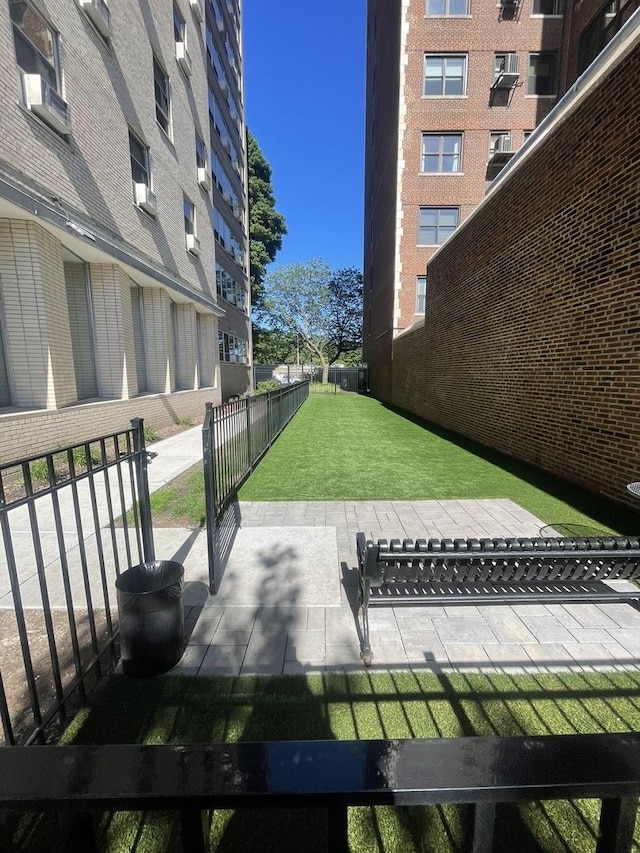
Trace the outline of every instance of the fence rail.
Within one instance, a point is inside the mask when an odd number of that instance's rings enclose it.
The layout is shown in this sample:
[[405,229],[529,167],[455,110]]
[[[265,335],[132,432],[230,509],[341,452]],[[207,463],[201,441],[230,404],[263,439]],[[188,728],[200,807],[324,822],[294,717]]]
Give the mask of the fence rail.
[[[253,365],[253,372],[254,386],[260,382],[275,379],[285,386],[306,379],[313,385],[321,383],[322,379],[322,370],[319,366],[301,365],[273,365]],[[344,391],[363,393],[368,392],[368,371],[366,366],[342,367],[330,366],[328,373],[328,383]]]
[[215,594],[218,584],[217,571],[218,557],[216,553],[216,530],[226,510],[235,499],[237,491],[256,465],[309,395],[309,380],[277,390],[232,402],[216,407],[207,402],[203,430],[203,452],[210,591]]
[[118,628],[113,606],[113,582],[123,569],[154,557],[147,477],[147,460],[142,419],[134,419],[131,428],[0,465],[0,530],[4,548],[0,558],[0,633],[4,641],[0,654],[0,710],[5,744],[46,742],[54,728],[65,725],[72,697],[84,702],[89,680],[96,680],[117,661]]

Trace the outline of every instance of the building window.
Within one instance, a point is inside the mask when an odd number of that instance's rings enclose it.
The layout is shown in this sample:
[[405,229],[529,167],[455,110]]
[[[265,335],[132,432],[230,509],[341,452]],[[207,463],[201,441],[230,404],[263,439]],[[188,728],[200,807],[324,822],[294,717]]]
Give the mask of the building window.
[[424,246],[431,246],[440,245],[454,232],[458,225],[459,211],[458,207],[421,207],[419,214],[419,227],[418,244]]
[[533,130],[526,130],[524,131],[523,132],[523,139],[525,143],[533,133]]
[[8,359],[5,351],[6,331],[3,322],[1,292],[0,290],[0,408],[11,406],[11,391],[9,382],[8,365]]
[[461,171],[461,156],[462,134],[435,134],[429,133],[422,136],[422,171],[428,173],[457,173]]
[[425,312],[426,302],[427,276],[417,276],[416,281],[416,303],[415,314],[422,314]]
[[538,54],[530,54],[529,61],[527,88],[527,95],[554,95],[556,83],[556,55],[549,53],[540,53]]
[[549,15],[562,16],[564,9],[564,0],[533,0],[533,10],[532,14],[537,15]]
[[581,34],[579,43],[578,72],[580,75],[605,47],[624,23],[638,7],[638,0],[622,3],[618,0],[606,4]]
[[466,94],[466,67],[467,59],[466,55],[437,55],[425,54],[425,72],[424,95],[429,97],[446,96],[459,96]]
[[204,142],[196,132],[195,138],[196,158],[196,165],[198,170],[208,170],[208,165],[207,148]]
[[9,9],[13,26],[16,60],[18,66],[24,73],[40,75],[54,92],[61,94],[61,87],[58,45],[58,35],[45,21],[43,17],[25,0],[9,0]]
[[135,184],[143,184],[151,189],[149,149],[129,130],[129,138],[132,179]]
[[168,77],[154,56],[153,61],[156,114],[157,121],[166,134],[170,136],[170,85]]
[[497,152],[507,152],[511,151],[511,135],[509,131],[495,131],[490,133],[489,158]]
[[137,382],[139,393],[147,391],[148,387],[146,363],[145,342],[144,313],[144,302],[142,290],[139,286],[132,286],[130,290],[133,332],[133,338],[135,354]]
[[174,4],[173,9],[174,31],[174,38],[176,43],[186,43],[186,30],[185,21],[175,3]]
[[219,332],[219,352],[220,362],[247,364],[247,342],[226,332]]
[[196,235],[196,213],[194,204],[185,196],[183,205],[184,211],[184,215],[185,233],[188,235]]
[[468,15],[469,9],[469,0],[427,0],[426,5],[426,17],[449,17],[464,16]]
[[226,301],[231,303],[243,311],[246,311],[246,293],[245,288],[236,281],[220,264],[216,263],[216,286],[217,294]]

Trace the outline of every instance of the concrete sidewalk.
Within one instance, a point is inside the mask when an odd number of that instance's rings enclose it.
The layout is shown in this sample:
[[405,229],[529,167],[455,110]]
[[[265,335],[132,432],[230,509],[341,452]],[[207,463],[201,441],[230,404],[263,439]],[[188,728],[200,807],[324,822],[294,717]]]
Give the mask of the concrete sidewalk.
[[[544,523],[508,499],[392,502],[242,502],[233,507],[234,524],[224,530],[229,542],[217,595],[209,596],[206,532],[171,528],[153,530],[157,559],[175,559],[185,565],[185,607],[188,642],[184,657],[174,673],[205,674],[270,673],[287,674],[360,667],[358,623],[354,612],[357,586],[355,538],[359,530],[371,537],[403,537],[537,536]],[[444,606],[373,609],[369,615],[375,668],[387,669],[424,667],[526,671],[637,667],[640,661],[640,614],[631,604],[530,605],[513,606]],[[128,559],[137,562],[133,547],[129,556],[123,530],[104,527],[106,492],[99,497],[97,533],[89,499],[81,494],[82,544],[77,534],[70,495],[60,492],[64,534],[64,556],[69,568],[74,605],[81,608],[86,594],[82,552],[92,593],[99,602],[103,582],[112,594],[117,562],[124,571]],[[148,446],[157,455],[149,466],[150,491],[155,491],[202,459],[201,426]],[[42,593],[35,566],[33,538],[26,508],[9,511],[19,569],[20,587],[24,607],[42,608]],[[37,513],[49,598],[53,608],[63,608],[66,602],[58,540],[51,506],[44,497]],[[4,551],[0,553],[0,608],[13,608]],[[102,543],[104,547],[104,581],[99,567]]]
[[[188,644],[183,659],[172,672],[184,674],[296,674],[361,668],[359,627],[355,612],[357,585],[355,540],[358,530],[373,538],[500,536],[536,536],[545,524],[510,500],[480,500],[391,502],[241,502],[235,506],[237,529],[216,597],[208,595],[205,533],[199,531],[155,530],[156,550],[159,557],[175,557],[185,565],[185,598]],[[610,604],[443,606],[373,609],[369,617],[375,669],[439,669],[503,671],[512,673],[637,668],[640,663],[640,613],[631,604]]]

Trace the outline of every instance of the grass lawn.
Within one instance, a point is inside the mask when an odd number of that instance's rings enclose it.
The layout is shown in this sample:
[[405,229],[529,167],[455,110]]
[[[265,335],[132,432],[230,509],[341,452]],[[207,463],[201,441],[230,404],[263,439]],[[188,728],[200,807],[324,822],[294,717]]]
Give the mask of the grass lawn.
[[[548,524],[585,525],[593,529],[637,532],[637,515],[539,470],[456,435],[396,413],[374,399],[348,394],[330,395],[310,396],[240,490],[240,500],[327,500],[412,500],[480,498],[510,498]],[[159,526],[182,523],[201,524],[204,517],[203,477],[198,467],[151,497],[155,523]]]
[[[117,677],[107,682],[90,707],[81,711],[63,739],[68,743],[190,743],[245,740],[389,738],[578,733],[636,731],[640,725],[640,673],[529,675],[450,674],[416,671],[409,673],[324,674],[306,677],[160,678],[139,681]],[[463,808],[453,807],[350,809],[349,832],[351,851],[443,852],[462,851],[467,825]],[[594,801],[549,802],[498,807],[496,849],[504,853],[584,853],[595,849],[598,807]],[[212,830],[213,851],[277,851],[281,853],[312,853],[326,849],[326,812],[311,809],[302,811],[215,812]],[[101,818],[101,849],[108,853],[157,853],[179,849],[179,828],[173,816],[126,813]],[[58,853],[48,821],[24,817],[1,826],[3,850]]]

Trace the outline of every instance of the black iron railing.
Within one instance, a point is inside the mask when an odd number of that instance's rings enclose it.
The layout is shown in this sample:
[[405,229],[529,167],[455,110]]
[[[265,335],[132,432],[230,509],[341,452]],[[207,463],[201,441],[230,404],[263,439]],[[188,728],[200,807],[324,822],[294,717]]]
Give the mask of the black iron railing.
[[210,590],[213,595],[217,590],[217,579],[216,530],[226,510],[235,499],[237,491],[259,461],[309,395],[309,382],[305,381],[274,391],[239,400],[216,407],[207,402],[203,431],[203,454],[209,565]]
[[[633,733],[610,734],[386,740],[217,743],[206,745],[150,745],[54,746],[43,749],[19,748],[0,752],[0,808],[14,813],[30,810],[57,812],[62,821],[64,850],[83,852],[97,850],[93,824],[95,810],[140,811],[144,820],[152,810],[179,812],[184,853],[202,853],[209,849],[210,809],[326,808],[326,849],[332,853],[351,850],[348,838],[348,807],[458,805],[466,809],[464,849],[479,853],[515,848],[513,823],[508,812],[497,813],[497,806],[553,800],[598,799],[588,816],[576,809],[575,824],[582,849],[603,853],[631,853],[640,787],[639,734]],[[251,840],[252,818],[245,813],[241,819]],[[577,849],[557,836],[557,850]],[[8,824],[5,836],[11,844],[15,822]],[[323,840],[316,838],[313,849],[320,849]]]
[[147,477],[147,460],[142,419],[134,419],[130,429],[0,465],[0,528],[4,552],[0,554],[0,634],[4,640],[0,652],[0,708],[5,744],[44,742],[67,721],[70,701],[84,702],[89,681],[97,680],[116,663],[118,630],[113,607],[113,583],[118,574],[132,565],[154,557]]

